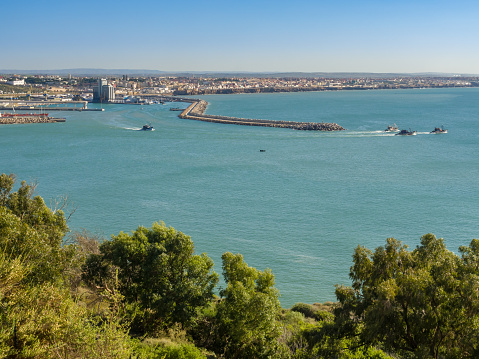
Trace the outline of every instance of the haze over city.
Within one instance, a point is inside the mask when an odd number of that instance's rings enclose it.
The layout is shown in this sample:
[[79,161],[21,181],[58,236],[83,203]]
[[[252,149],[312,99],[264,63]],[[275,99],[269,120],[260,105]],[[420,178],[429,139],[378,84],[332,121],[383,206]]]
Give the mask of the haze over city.
[[343,72],[406,73],[435,72],[465,74],[479,74],[479,49],[475,46],[478,27],[479,4],[472,0],[444,1],[389,1],[379,0],[357,1],[350,0],[332,1],[205,1],[201,2],[188,0],[176,2],[142,0],[138,1],[94,1],[70,2],[49,0],[41,2],[29,0],[20,2],[3,2],[0,29],[3,35],[0,41],[3,54],[0,60],[0,70],[47,70],[73,68],[130,69],[143,69],[167,71],[282,72]]

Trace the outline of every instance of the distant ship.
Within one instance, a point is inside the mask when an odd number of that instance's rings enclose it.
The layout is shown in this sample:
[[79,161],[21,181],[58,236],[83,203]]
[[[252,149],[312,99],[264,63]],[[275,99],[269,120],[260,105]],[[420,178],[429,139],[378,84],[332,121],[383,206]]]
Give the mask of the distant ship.
[[391,125],[387,125],[389,126],[383,131],[388,132],[395,132],[399,131],[399,129],[397,125],[395,124]]
[[442,125],[441,128],[437,127],[432,131],[431,132],[432,134],[436,134],[447,133],[447,129],[444,129],[444,128]]
[[142,127],[141,131],[152,131],[155,129],[150,125],[152,124],[146,124]]
[[417,131],[411,131],[411,129],[408,130],[410,131],[406,130],[401,130],[400,132],[396,133],[396,137],[398,135],[403,136],[407,136],[416,135],[417,133]]

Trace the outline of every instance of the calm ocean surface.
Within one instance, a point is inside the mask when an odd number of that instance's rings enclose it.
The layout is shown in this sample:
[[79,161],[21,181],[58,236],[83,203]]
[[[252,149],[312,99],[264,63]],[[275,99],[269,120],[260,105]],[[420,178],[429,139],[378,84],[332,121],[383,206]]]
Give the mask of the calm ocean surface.
[[[66,117],[67,123],[0,126],[0,172],[15,173],[19,180],[38,180],[37,193],[48,202],[59,195],[67,195],[77,208],[69,224],[72,229],[83,228],[106,237],[161,221],[191,236],[198,253],[205,252],[216,262],[216,272],[221,273],[221,253],[228,251],[243,254],[247,263],[259,269],[272,268],[284,308],[298,302],[322,302],[335,299],[334,284],[350,284],[348,277],[354,248],[360,244],[372,249],[385,243],[387,237],[395,237],[414,248],[423,234],[432,233],[444,239],[452,252],[479,236],[479,88],[391,90],[201,96],[210,103],[206,113],[240,117],[315,122],[336,122],[349,130],[335,133],[306,132],[282,129],[215,124],[178,119],[178,112],[169,111],[175,104],[142,106],[126,105],[104,105],[105,112],[55,112],[53,116]],[[418,130],[418,136],[403,137],[384,133],[384,128],[395,122],[400,128]],[[441,124],[448,129],[448,134],[434,135],[428,133]],[[154,132],[137,131],[148,121],[156,128]]]

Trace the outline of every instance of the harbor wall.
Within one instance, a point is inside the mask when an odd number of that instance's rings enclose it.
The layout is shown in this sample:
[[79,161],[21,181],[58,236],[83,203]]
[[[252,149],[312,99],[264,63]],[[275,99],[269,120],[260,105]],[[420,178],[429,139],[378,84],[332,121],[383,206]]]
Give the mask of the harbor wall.
[[65,118],[56,118],[45,116],[23,116],[5,117],[1,116],[0,119],[0,124],[19,124],[42,123],[48,123],[65,122]]
[[104,109],[102,108],[93,108],[71,107],[65,107],[67,106],[61,107],[23,107],[1,106],[0,110],[19,111],[40,111],[44,112],[59,111],[79,111],[81,112],[86,111],[84,112],[93,111],[104,111]]
[[186,108],[178,117],[185,119],[198,120],[208,122],[229,124],[253,126],[272,127],[287,128],[299,130],[320,131],[338,131],[345,130],[343,127],[335,123],[296,122],[290,121],[280,121],[256,119],[249,119],[233,117],[213,115],[205,115],[204,113],[208,104],[205,100],[194,100],[196,101]]

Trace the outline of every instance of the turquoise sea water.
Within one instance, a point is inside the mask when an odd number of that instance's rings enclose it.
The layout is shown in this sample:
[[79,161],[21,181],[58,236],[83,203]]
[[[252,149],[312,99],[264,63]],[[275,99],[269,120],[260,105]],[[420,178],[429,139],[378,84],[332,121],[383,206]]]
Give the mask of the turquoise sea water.
[[[51,113],[67,119],[66,123],[0,126],[0,171],[17,174],[18,179],[38,180],[37,193],[48,201],[58,195],[66,195],[77,209],[69,223],[72,229],[84,228],[107,237],[161,220],[192,237],[198,252],[207,252],[216,263],[216,271],[221,273],[221,253],[228,251],[243,253],[246,263],[260,269],[270,267],[275,275],[283,307],[289,307],[296,302],[322,302],[334,299],[334,284],[350,284],[348,277],[354,248],[360,244],[372,249],[385,243],[386,238],[395,237],[415,248],[421,235],[431,232],[444,239],[452,252],[479,235],[479,89],[448,89],[393,90],[201,96],[210,103],[206,113],[231,116],[279,120],[336,122],[349,130],[335,133],[306,132],[283,129],[214,124],[179,119],[169,108],[178,104],[141,106],[125,105],[104,106],[105,112]],[[395,122],[400,128],[418,130],[418,136],[402,137],[384,133],[384,128]],[[428,132],[441,125],[448,129],[448,134],[433,135]],[[156,128],[153,132],[137,131],[148,121]]]

